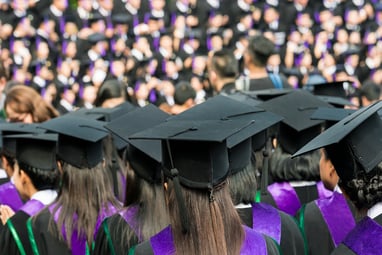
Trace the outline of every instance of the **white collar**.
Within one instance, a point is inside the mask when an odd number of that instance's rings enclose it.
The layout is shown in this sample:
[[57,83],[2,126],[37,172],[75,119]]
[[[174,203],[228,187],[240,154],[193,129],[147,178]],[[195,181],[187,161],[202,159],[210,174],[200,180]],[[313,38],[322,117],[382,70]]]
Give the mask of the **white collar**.
[[316,182],[314,181],[290,181],[289,184],[293,187],[297,187],[312,186],[316,184]]
[[3,179],[8,177],[6,171],[4,169],[0,169],[0,178]]
[[338,185],[337,184],[334,188],[334,192],[336,192],[342,194],[342,191]]
[[48,190],[42,190],[35,193],[31,196],[31,199],[37,200],[44,204],[45,205],[47,205],[51,203],[55,200],[57,196],[57,192],[54,190],[46,189]]
[[382,202],[380,202],[376,204],[368,210],[367,215],[368,216],[373,219],[380,215],[381,213],[382,215]]
[[63,12],[58,9],[53,5],[51,5],[50,8],[51,11],[55,16],[60,17],[63,15]]
[[235,205],[236,210],[237,209],[241,209],[250,208],[252,207],[252,204],[247,204],[239,203],[241,204]]

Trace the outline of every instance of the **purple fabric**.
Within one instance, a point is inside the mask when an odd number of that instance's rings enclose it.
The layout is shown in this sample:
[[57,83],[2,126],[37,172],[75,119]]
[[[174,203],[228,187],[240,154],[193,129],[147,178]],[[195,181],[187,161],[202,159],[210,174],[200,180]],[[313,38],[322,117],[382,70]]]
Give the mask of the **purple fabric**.
[[41,202],[37,200],[33,199],[32,199],[28,201],[19,209],[27,214],[31,216],[33,216],[43,209],[45,205]]
[[332,196],[328,198],[320,199],[314,201],[320,210],[323,217],[327,225],[332,238],[333,243],[337,246],[356,225],[355,220],[350,209],[343,195],[335,191]]
[[349,248],[358,255],[368,255],[379,254],[382,250],[382,227],[369,217],[366,217],[360,221],[356,226],[347,236],[343,242]]
[[322,181],[321,181],[316,184],[316,185],[318,193],[319,198],[327,198],[332,196],[333,194],[333,192],[325,188],[325,187]]
[[[86,238],[83,236],[80,237],[78,231],[74,230],[71,237],[71,247],[72,255],[82,255],[86,253]],[[109,204],[107,212],[106,209],[103,209],[97,219],[94,234],[94,239],[96,235],[100,226],[101,226],[102,222],[105,218],[114,214],[117,212],[117,209],[113,206]],[[61,208],[59,208],[53,216],[54,219],[56,223],[57,223]],[[66,232],[64,226],[63,226],[61,230],[64,238],[66,239],[67,237]],[[56,205],[57,204],[52,204],[49,208],[50,212],[53,213],[53,210]],[[78,215],[74,215],[74,220],[76,220],[77,216]]]
[[8,182],[1,185],[0,186],[0,204],[2,204],[10,206],[12,210],[16,212],[17,211],[23,206],[23,203],[17,190],[15,186],[12,182]]
[[240,252],[241,255],[266,255],[267,253],[267,249],[265,240],[263,236],[252,229],[251,229],[246,226],[244,226],[245,234],[245,239]]
[[175,254],[175,248],[173,240],[172,231],[170,226],[168,226],[157,234],[150,238],[150,241],[153,252],[154,255],[166,255]]
[[130,207],[129,207],[119,213],[127,223],[134,231],[134,232],[138,238],[139,242],[143,242],[143,238],[141,234],[140,228],[138,224],[135,220],[135,216],[137,215],[138,211],[138,206],[132,206]]
[[280,215],[276,208],[275,208],[270,205],[263,203],[253,203],[252,205],[253,225],[253,229],[258,232],[266,235],[276,240],[280,245],[281,237],[281,220]]
[[[251,229],[246,226],[243,226],[245,233],[245,237],[240,253],[242,255],[267,255],[267,249],[265,240],[262,235]],[[154,255],[165,255],[176,254],[176,252],[173,240],[171,227],[169,226],[157,234],[150,238],[151,247],[152,247]]]
[[278,208],[279,209],[293,216],[295,215],[300,208],[301,204],[297,194],[293,187],[287,182],[282,182],[284,183],[274,183],[268,186],[268,190],[272,196]]

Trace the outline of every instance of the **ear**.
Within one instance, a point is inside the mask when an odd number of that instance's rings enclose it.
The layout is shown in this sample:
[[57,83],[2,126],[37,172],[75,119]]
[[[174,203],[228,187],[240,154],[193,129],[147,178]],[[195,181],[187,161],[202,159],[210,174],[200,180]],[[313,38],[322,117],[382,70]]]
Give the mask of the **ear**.
[[20,168],[19,173],[20,176],[19,177],[22,184],[24,185],[28,183],[31,183],[30,177],[22,170]]

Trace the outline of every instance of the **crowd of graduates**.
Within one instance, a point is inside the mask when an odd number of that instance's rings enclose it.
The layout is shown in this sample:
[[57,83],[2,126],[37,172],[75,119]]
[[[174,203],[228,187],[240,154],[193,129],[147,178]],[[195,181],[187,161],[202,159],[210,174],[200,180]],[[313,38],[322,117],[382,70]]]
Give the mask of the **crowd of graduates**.
[[381,121],[382,49],[382,2],[374,0],[328,1],[178,0],[120,0],[36,1],[13,0],[0,2],[1,38],[0,82],[3,119],[0,124],[0,254],[75,254],[294,254],[298,255],[347,254],[379,254],[382,247],[382,156]]

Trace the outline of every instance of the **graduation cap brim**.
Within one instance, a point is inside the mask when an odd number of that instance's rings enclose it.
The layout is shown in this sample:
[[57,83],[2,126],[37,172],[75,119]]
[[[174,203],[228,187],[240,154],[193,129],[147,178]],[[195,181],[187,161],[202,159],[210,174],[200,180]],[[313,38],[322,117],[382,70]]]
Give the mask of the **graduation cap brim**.
[[315,110],[311,116],[311,119],[320,120],[330,121],[333,122],[337,122],[343,119],[356,111],[357,110],[352,109],[334,108],[319,107],[316,111]]
[[378,163],[382,161],[382,141],[380,133],[382,122],[380,117],[377,112],[382,108],[382,103],[381,101],[364,108],[363,108],[346,117],[316,137],[291,156],[295,157],[317,149],[337,144],[349,136],[349,142],[355,155],[357,156],[357,160],[364,168],[366,172],[371,171]]
[[335,107],[339,108],[343,108],[347,106],[354,107],[356,106],[350,101],[349,100],[342,97],[332,96],[316,96],[320,99],[334,106]]

